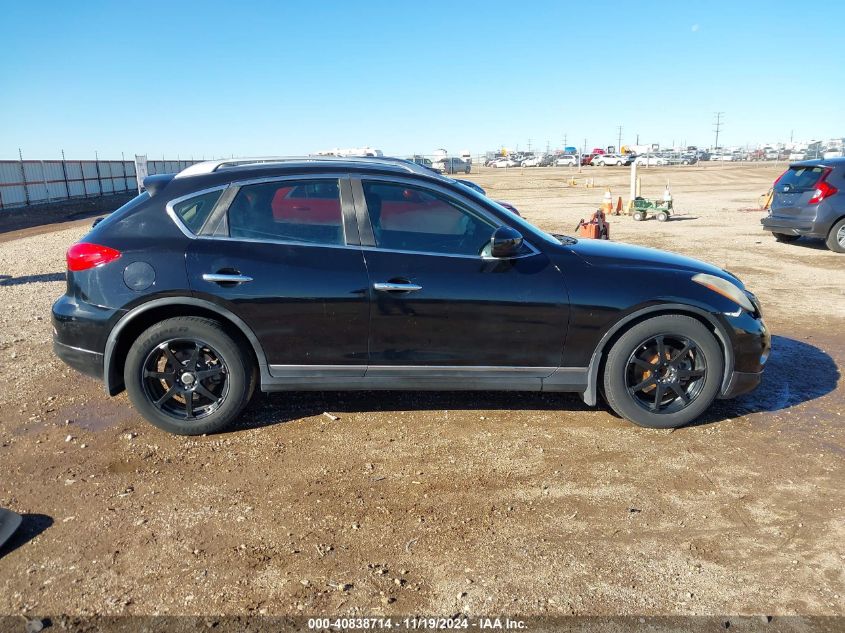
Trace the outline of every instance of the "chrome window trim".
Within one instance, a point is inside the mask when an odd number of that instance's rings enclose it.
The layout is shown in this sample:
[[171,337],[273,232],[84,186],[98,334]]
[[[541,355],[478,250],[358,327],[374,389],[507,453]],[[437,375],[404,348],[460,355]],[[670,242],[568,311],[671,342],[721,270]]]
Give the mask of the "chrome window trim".
[[305,246],[319,248],[329,248],[355,250],[360,251],[362,247],[358,245],[346,244],[329,244],[306,242],[301,242],[277,240],[239,237],[201,235],[194,238],[199,239],[218,241],[224,241],[254,243],[265,244],[274,244],[286,246],[294,246],[301,247]]
[[[166,207],[166,213],[176,225],[183,234],[190,239],[196,239],[200,236],[190,231],[175,211],[174,205],[187,200],[220,190],[222,196],[222,191],[227,188],[230,184],[224,184],[192,192],[189,194],[175,198],[167,202]],[[209,215],[209,219],[216,209],[216,202],[215,207]]]

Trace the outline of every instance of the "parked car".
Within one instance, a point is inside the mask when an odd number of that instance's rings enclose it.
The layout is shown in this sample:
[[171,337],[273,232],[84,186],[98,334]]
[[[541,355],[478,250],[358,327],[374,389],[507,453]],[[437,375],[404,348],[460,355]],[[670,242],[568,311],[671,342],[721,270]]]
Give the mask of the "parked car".
[[573,155],[561,155],[556,158],[554,162],[555,166],[577,166],[577,156]]
[[543,156],[543,157],[539,164],[540,167],[544,167],[555,166],[557,157],[552,154],[548,154]]
[[617,154],[603,154],[594,157],[590,164],[594,166],[621,166],[626,162],[627,158]]
[[490,167],[497,168],[506,168],[515,167],[519,165],[519,163],[513,159],[508,157],[502,157],[490,163]]
[[413,156],[406,159],[424,167],[432,168],[432,162],[429,158],[417,155]]
[[598,154],[589,153],[591,154],[582,154],[581,157],[581,166],[585,166],[590,165],[592,161],[597,155]]
[[716,153],[711,154],[710,161],[732,161],[735,159],[731,153]]
[[806,150],[792,150],[789,155],[788,158],[789,161],[801,161],[805,160],[806,156]]
[[770,231],[779,242],[791,242],[805,236],[823,239],[830,250],[845,254],[845,157],[804,161],[793,164],[775,181],[773,197],[768,216],[761,220],[764,230]]
[[779,154],[777,150],[772,149],[764,150],[764,160],[778,160]]
[[680,163],[684,165],[690,165],[695,164],[699,161],[697,153],[683,153],[680,157]]
[[541,154],[540,156],[535,156],[523,159],[521,163],[521,167],[535,167],[540,166],[544,158]]
[[639,425],[666,428],[686,424],[702,414],[717,397],[732,397],[756,388],[770,351],[770,338],[756,299],[735,276],[715,266],[675,254],[612,242],[547,234],[476,191],[404,160],[374,159],[263,159],[200,162],[176,174],[150,176],[143,181],[146,191],[110,215],[68,250],[66,291],[51,308],[55,353],[69,365],[104,382],[109,395],[125,390],[139,414],[166,431],[188,435],[220,432],[239,416],[254,392],[317,390],[510,390],[575,392],[594,406],[600,391],[615,412]]
[[667,161],[664,157],[652,154],[643,154],[636,157],[634,163],[640,166],[666,165]]
[[456,157],[441,157],[432,162],[431,168],[439,173],[450,174],[462,173],[469,174],[471,171],[471,165],[460,158]]

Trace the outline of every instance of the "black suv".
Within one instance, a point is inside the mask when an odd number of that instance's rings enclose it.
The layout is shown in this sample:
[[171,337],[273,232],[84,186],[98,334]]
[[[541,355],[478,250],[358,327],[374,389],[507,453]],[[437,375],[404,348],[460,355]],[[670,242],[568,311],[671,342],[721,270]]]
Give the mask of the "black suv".
[[592,406],[600,393],[617,413],[642,426],[675,427],[698,417],[716,397],[732,397],[758,385],[771,343],[755,297],[730,273],[693,259],[646,248],[547,234],[476,191],[406,160],[323,158],[204,162],[176,174],[145,178],[145,192],[106,218],[68,252],[67,292],[53,305],[54,349],[70,366],[102,380],[111,396],[126,388],[134,405],[151,423],[177,434],[218,432],[240,414],[256,387],[264,391],[329,390],[493,390],[577,392]]
[[767,217],[762,219],[763,229],[772,232],[777,241],[790,242],[805,236],[823,239],[830,250],[845,254],[845,158],[826,159],[803,161],[792,164],[774,183],[772,203]]

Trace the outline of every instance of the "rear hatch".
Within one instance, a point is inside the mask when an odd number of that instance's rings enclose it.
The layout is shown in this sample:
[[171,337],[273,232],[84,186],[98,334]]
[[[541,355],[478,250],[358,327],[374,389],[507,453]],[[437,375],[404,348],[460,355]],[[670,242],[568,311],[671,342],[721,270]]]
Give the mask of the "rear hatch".
[[799,217],[803,215],[810,219],[815,218],[815,209],[814,204],[810,202],[814,196],[819,182],[827,170],[824,166],[817,164],[813,165],[793,165],[775,182],[773,199],[771,207],[772,215],[787,217]]

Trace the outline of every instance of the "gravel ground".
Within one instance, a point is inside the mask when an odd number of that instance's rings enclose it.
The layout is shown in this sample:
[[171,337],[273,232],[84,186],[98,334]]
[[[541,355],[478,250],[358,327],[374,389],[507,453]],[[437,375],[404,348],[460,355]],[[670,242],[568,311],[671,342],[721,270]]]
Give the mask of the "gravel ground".
[[[67,368],[50,353],[49,305],[63,292],[64,250],[87,230],[78,225],[0,242],[0,505],[24,514],[24,527],[0,552],[0,615],[331,614],[687,615],[692,614],[842,615],[845,602],[843,484],[845,480],[845,392],[840,379],[845,356],[845,259],[813,243],[779,244],[758,229],[760,213],[747,211],[780,171],[775,167],[719,166],[643,170],[644,195],[657,197],[669,179],[680,216],[665,225],[612,217],[612,238],[690,254],[733,270],[760,296],[776,345],[763,387],[743,399],[718,402],[699,424],[672,432],[637,428],[603,409],[588,409],[576,397],[528,394],[321,393],[257,396],[236,430],[209,438],[170,437],[139,419],[124,395],[109,400],[99,385]],[[568,169],[486,170],[470,176],[496,198],[509,200],[543,228],[567,233],[596,207],[607,184],[620,196],[628,180],[628,169],[588,169],[599,187],[568,186]]]

